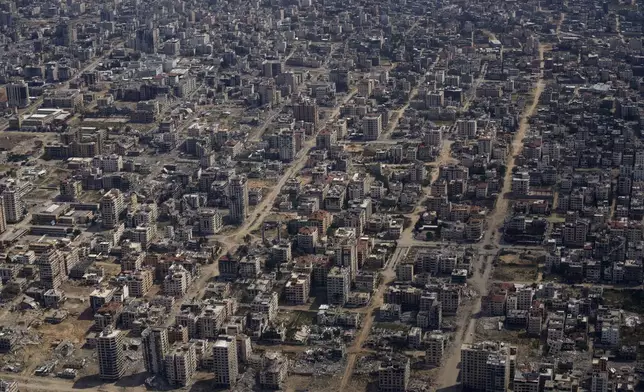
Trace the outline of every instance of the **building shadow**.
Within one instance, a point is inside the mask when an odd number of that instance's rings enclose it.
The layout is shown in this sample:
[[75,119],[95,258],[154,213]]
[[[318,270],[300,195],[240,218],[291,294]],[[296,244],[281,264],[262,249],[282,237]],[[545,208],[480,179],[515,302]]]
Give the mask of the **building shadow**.
[[377,375],[375,380],[373,380],[369,381],[366,387],[365,392],[379,392],[379,388],[378,384]]
[[[228,388],[214,385],[214,379],[208,379],[206,380],[199,380],[193,383],[188,390],[190,392],[203,392],[232,391]],[[245,392],[263,392],[263,390],[256,385],[251,388],[246,388],[240,389],[239,379],[235,390],[242,390]]]
[[455,385],[443,388],[437,389],[436,392],[459,392],[462,390],[460,384],[457,384]]
[[92,389],[92,388],[96,389],[103,385],[109,384],[99,378],[98,374],[94,375],[86,376],[80,378],[74,382],[73,387],[75,389]]
[[226,389],[219,388],[215,386],[212,379],[209,380],[200,380],[193,383],[189,390],[189,392],[196,392],[217,391],[222,391]]
[[145,383],[148,374],[144,372],[141,372],[130,375],[126,375],[121,378],[115,383],[105,381],[100,379],[98,374],[82,377],[76,380],[73,385],[72,389],[99,389],[103,386],[112,385],[124,388],[146,386]]
[[88,306],[83,312],[78,315],[77,319],[79,320],[83,320],[87,321],[95,319],[94,318],[94,314],[92,308]]
[[135,373],[136,374],[127,375],[119,379],[115,384],[116,386],[125,388],[132,387],[144,386],[146,379],[149,375],[149,374],[145,372]]

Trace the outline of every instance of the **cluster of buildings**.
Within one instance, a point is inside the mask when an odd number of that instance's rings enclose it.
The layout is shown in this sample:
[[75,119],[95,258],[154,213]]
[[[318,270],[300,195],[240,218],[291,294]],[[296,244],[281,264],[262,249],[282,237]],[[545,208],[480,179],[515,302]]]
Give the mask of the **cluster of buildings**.
[[[642,12],[636,3],[598,3],[587,0],[510,3],[447,1],[430,2],[298,1],[247,2],[69,1],[60,4],[0,0],[0,130],[5,131],[0,154],[0,288],[11,298],[5,328],[11,332],[15,311],[45,308],[38,322],[71,323],[66,316],[86,306],[90,330],[75,338],[95,353],[98,376],[108,383],[143,369],[174,387],[189,387],[199,373],[207,373],[215,387],[235,388],[250,368],[260,388],[285,389],[296,360],[268,344],[319,346],[352,358],[366,345],[389,350],[374,370],[380,391],[414,391],[418,366],[442,367],[453,354],[449,344],[461,346],[460,382],[465,390],[542,392],[587,389],[596,392],[633,390],[636,378],[615,372],[610,361],[639,359],[639,348],[623,336],[632,323],[597,285],[637,292],[644,279],[644,154],[641,140],[643,67]],[[524,367],[521,347],[468,336],[457,320],[470,319],[479,290],[483,318],[498,320],[500,332],[517,329],[542,349],[545,360]],[[499,248],[527,247],[541,256],[537,282],[497,282],[484,290]],[[550,359],[588,351],[596,354],[589,368]],[[2,333],[0,347],[8,353],[20,349],[16,333]],[[402,347],[425,351],[423,362],[402,354]],[[344,384],[352,376],[356,358],[346,361]],[[16,383],[0,382],[1,390],[14,391]],[[581,294],[565,284],[582,284]],[[451,246],[452,242],[472,244],[470,248]]]
[[[140,368],[175,387],[189,387],[199,372],[211,373],[213,386],[234,388],[248,368],[254,368],[261,388],[284,389],[292,360],[279,351],[250,349],[266,343],[317,344],[347,343],[361,326],[361,315],[351,310],[368,305],[382,283],[381,272],[391,260],[396,242],[412,222],[407,215],[425,195],[423,189],[430,181],[428,164],[440,152],[442,137],[428,148],[395,145],[362,162],[345,143],[378,142],[395,128],[393,112],[411,98],[413,78],[439,64],[441,48],[426,46],[419,63],[394,69],[392,62],[404,63],[404,43],[387,41],[393,26],[409,29],[405,21],[410,11],[397,7],[383,13],[366,5],[340,14],[330,31],[317,16],[346,5],[339,3],[260,4],[117,2],[95,5],[90,2],[24,5],[10,0],[0,5],[0,90],[1,130],[31,132],[41,140],[25,142],[0,157],[12,170],[0,183],[0,241],[5,259],[0,268],[3,288],[22,310],[45,309],[43,321],[65,325],[81,298],[89,313],[89,330],[81,338],[86,344],[75,353],[96,352],[89,357],[102,381],[114,382]],[[313,296],[323,299],[316,318],[319,325],[292,327],[280,315],[280,303],[298,307],[308,306]],[[72,378],[88,369],[59,368],[61,377]],[[435,299],[430,323],[439,329],[441,313]],[[7,333],[7,353],[17,349],[15,334]],[[438,284],[429,295],[442,295],[454,289]],[[29,23],[35,18],[54,27],[47,29]],[[277,219],[266,219],[271,210],[279,214]],[[53,360],[47,371],[62,365]],[[367,52],[355,47],[367,43]],[[453,303],[445,311],[456,312]]]

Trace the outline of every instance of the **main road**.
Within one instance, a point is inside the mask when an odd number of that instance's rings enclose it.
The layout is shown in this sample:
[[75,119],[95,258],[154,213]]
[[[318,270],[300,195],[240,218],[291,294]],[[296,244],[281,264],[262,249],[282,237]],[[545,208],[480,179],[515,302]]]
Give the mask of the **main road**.
[[[492,268],[492,256],[483,252],[479,257],[479,264],[484,268],[475,268],[473,276],[467,283],[481,294],[465,310],[465,322],[458,326],[450,349],[445,359],[437,380],[437,388],[443,390],[458,390],[459,378],[459,365],[461,361],[461,344],[472,342],[476,326],[476,316],[481,310],[481,298],[486,294]],[[504,222],[508,210],[509,202],[508,197],[511,191],[511,183],[512,169],[515,165],[515,157],[523,150],[523,142],[529,127],[529,121],[536,111],[540,97],[544,89],[543,72],[544,46],[539,46],[540,70],[537,82],[532,94],[532,103],[524,109],[518,129],[514,137],[510,154],[507,164],[502,191],[498,196],[495,208],[488,219],[488,228],[479,246],[483,249],[490,246],[499,246],[500,235],[497,235]]]

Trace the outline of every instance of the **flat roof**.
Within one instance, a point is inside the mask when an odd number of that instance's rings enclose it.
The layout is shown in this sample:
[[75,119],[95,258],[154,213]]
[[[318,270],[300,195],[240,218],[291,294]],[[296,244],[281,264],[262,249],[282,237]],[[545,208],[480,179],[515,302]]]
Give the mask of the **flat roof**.
[[214,345],[216,347],[229,347],[231,343],[231,342],[224,340],[217,340]]
[[[122,117],[97,118],[93,118],[89,117],[91,118],[85,118],[82,123],[90,123],[94,122],[107,123],[124,123],[129,121],[129,119]],[[95,130],[95,127],[82,127],[85,128],[94,128]]]
[[45,212],[49,212],[49,213],[53,212],[61,206],[58,204],[53,204],[51,205],[45,209]]

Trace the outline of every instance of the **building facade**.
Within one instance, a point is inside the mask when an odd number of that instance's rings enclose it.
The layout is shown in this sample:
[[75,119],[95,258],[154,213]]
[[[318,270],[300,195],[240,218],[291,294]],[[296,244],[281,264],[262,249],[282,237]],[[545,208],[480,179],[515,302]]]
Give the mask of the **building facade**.
[[121,378],[125,372],[125,358],[123,350],[123,346],[124,334],[119,330],[114,330],[107,328],[98,336],[96,341],[99,366],[99,375],[102,380],[111,381],[115,381]]

